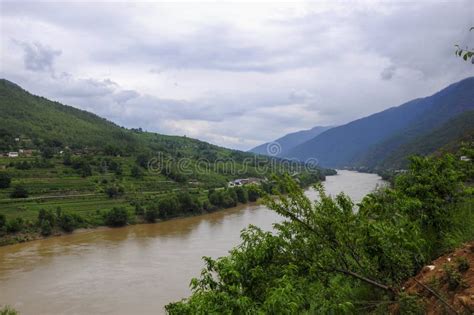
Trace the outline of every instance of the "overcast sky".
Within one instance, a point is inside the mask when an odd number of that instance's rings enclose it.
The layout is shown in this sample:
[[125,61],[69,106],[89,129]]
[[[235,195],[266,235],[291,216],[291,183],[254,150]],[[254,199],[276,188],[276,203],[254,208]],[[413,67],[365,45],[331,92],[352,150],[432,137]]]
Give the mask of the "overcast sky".
[[349,1],[253,2],[228,2],[221,0],[214,2],[135,3],[117,2],[47,2],[1,1],[1,44],[0,76],[15,82],[33,93],[96,113],[126,127],[138,127],[166,134],[185,135],[220,145],[244,150],[291,132],[319,125],[339,125],[418,97],[427,96],[456,81],[474,75],[474,66],[454,57],[454,44],[474,46],[474,33],[467,30],[474,25],[474,1]]

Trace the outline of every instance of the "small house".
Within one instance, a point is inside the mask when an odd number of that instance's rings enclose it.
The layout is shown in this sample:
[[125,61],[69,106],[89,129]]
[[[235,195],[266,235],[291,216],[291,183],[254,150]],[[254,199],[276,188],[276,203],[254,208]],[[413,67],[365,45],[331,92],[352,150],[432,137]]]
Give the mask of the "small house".
[[17,152],[8,152],[8,157],[13,158],[15,158],[19,156],[19,153]]

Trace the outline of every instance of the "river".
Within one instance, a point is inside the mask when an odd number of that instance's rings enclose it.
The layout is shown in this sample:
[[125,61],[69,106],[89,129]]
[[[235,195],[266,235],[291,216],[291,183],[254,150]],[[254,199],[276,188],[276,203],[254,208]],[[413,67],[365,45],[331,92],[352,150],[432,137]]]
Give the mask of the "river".
[[[269,230],[274,222],[282,221],[280,217],[262,205],[246,205],[205,215],[177,219],[154,224],[137,225],[113,229],[101,229],[8,246],[0,247],[0,305],[9,304],[24,314],[162,314],[164,305],[188,296],[190,292],[188,285],[191,278],[198,275],[203,265],[201,256],[217,257],[225,255],[234,246],[238,244],[240,231],[250,224]],[[338,175],[328,177],[324,185],[327,192],[333,195],[343,191],[357,202],[379,185],[385,185],[378,175],[339,170]],[[306,194],[313,199],[317,196],[311,188]]]

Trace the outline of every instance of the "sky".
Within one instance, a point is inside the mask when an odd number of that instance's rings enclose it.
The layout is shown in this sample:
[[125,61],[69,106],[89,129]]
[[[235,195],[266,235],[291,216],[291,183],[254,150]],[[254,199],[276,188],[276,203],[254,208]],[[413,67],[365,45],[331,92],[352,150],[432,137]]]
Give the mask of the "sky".
[[416,98],[430,95],[450,84],[474,74],[474,66],[455,57],[455,44],[474,47],[474,31],[468,32],[474,24],[474,0],[362,1],[206,1],[141,2],[83,1],[0,1],[0,76],[16,83],[34,94],[93,112],[122,126],[173,135],[184,135],[227,147],[245,150],[288,133],[317,126],[340,125]]

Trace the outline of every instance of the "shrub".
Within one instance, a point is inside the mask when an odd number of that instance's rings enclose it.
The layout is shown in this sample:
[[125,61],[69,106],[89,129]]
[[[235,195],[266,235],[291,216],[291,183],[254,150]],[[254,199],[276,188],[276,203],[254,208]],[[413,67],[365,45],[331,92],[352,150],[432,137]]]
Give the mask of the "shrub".
[[41,224],[40,226],[41,230],[41,234],[44,236],[48,236],[52,234],[52,226],[51,222],[47,220],[43,220],[42,222],[41,220]]
[[6,224],[6,218],[4,214],[0,214],[0,229],[2,229]]
[[178,201],[180,206],[180,210],[183,212],[195,212],[199,210],[199,207],[196,201],[191,196],[188,192],[180,192],[177,196]]
[[11,191],[10,197],[13,198],[27,198],[28,196],[28,191],[22,186],[16,186],[12,192]]
[[6,227],[8,233],[14,233],[22,231],[24,227],[24,222],[22,218],[16,218],[7,222]]
[[145,214],[145,210],[142,205],[138,204],[136,204],[135,207],[135,214],[138,216],[143,216]]
[[462,283],[462,279],[460,273],[453,268],[452,265],[445,264],[443,267],[444,272],[445,272],[444,276],[444,280],[448,283],[448,289],[451,290],[456,290]]
[[145,213],[145,217],[146,221],[150,222],[152,223],[156,221],[156,220],[159,216],[159,209],[153,207],[148,209],[147,209]]
[[412,315],[421,315],[425,314],[424,307],[420,300],[419,296],[412,295],[405,293],[401,293],[398,300],[399,304],[399,313],[401,314]]
[[122,186],[118,185],[111,185],[106,188],[106,194],[107,194],[109,198],[115,198],[123,195],[124,193],[124,189]]
[[162,218],[165,218],[178,213],[180,206],[179,202],[175,195],[169,195],[161,198],[158,201],[159,216]]
[[40,227],[44,221],[48,221],[52,226],[54,226],[56,222],[56,217],[54,213],[50,210],[40,209],[39,213],[38,214],[38,220]]
[[129,215],[128,211],[124,208],[114,207],[113,209],[106,213],[105,217],[105,221],[107,225],[116,227],[119,226],[123,226],[127,224],[129,219]]
[[8,173],[2,172],[0,174],[0,189],[6,188],[10,187],[11,181],[11,177]]
[[248,196],[248,200],[252,202],[253,202],[257,201],[260,196],[260,192],[257,186],[253,185],[248,185],[247,188]]
[[18,315],[18,312],[14,309],[12,308],[8,305],[4,306],[4,307],[0,309],[0,315]]
[[469,270],[470,266],[468,259],[465,257],[459,257],[456,259],[457,269],[458,271],[462,273],[467,272],[465,271]]
[[237,187],[235,190],[237,196],[238,202],[243,203],[247,203],[248,201],[248,193],[246,189],[241,187]]
[[59,227],[65,231],[66,232],[72,232],[77,226],[78,221],[77,223],[76,217],[71,214],[67,213],[65,213],[60,216],[58,221]]
[[131,175],[133,178],[137,178],[137,179],[142,177],[143,175],[143,173],[140,167],[135,165],[133,167],[132,165],[131,171]]

